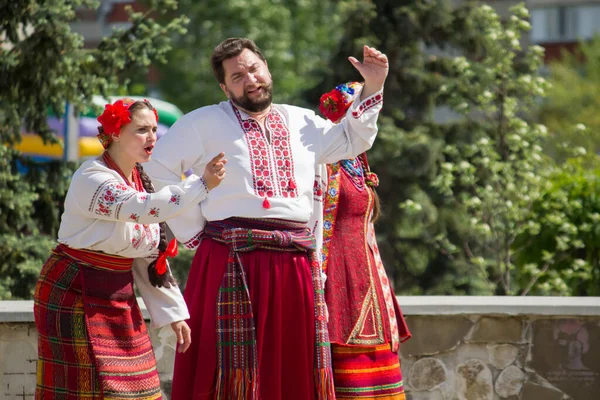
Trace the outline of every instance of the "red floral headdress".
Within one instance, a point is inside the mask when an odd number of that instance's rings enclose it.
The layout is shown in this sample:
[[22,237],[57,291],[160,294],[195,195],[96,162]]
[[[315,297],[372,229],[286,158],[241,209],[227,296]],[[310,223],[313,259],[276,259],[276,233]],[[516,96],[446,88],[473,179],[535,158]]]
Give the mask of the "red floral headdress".
[[358,82],[350,82],[337,86],[329,92],[321,95],[319,109],[324,116],[333,122],[337,122],[344,117],[345,113],[352,104],[359,92],[358,89],[364,85]]
[[[116,101],[112,104],[106,104],[104,111],[97,119],[102,126],[103,132],[98,134],[97,136],[105,150],[112,141],[114,136],[119,136],[121,128],[131,122],[131,114],[129,109],[136,101],[129,98],[124,98]],[[157,120],[158,123],[158,114],[156,109],[152,108]],[[147,99],[143,99],[146,103]]]

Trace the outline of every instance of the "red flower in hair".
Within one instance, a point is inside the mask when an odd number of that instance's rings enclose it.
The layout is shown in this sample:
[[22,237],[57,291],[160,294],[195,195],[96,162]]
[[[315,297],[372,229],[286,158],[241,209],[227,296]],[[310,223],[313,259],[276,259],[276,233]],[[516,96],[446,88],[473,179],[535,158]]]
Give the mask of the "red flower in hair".
[[129,110],[131,103],[125,104],[122,100],[118,100],[113,104],[106,104],[104,112],[97,119],[102,126],[105,134],[118,136],[120,132],[121,127],[131,122],[131,116]]
[[322,95],[320,99],[320,103],[319,108],[322,114],[331,121],[335,122],[342,118],[345,114],[347,110],[350,105],[345,103],[345,98],[341,92],[336,89],[329,92]]

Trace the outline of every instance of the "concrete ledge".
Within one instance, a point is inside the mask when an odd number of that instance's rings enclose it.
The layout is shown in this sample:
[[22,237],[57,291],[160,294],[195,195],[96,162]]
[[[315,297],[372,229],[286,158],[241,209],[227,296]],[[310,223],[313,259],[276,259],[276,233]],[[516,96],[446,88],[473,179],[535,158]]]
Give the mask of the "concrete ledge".
[[537,316],[600,316],[600,297],[546,297],[524,296],[396,296],[405,315],[421,315],[494,314],[512,316],[522,315]]
[[[0,301],[0,323],[29,322],[34,322],[33,305],[34,304],[32,300],[6,301]],[[138,301],[143,315],[146,320],[151,319],[142,299],[138,297]]]
[[0,301],[0,323],[5,322],[34,322],[33,307],[33,301]]
[[[600,316],[600,297],[551,297],[485,296],[396,296],[405,315],[471,315],[494,314],[512,316],[524,315],[535,316]],[[34,322],[33,301],[0,301],[0,322]],[[144,317],[149,320],[149,315],[141,298],[138,298]]]

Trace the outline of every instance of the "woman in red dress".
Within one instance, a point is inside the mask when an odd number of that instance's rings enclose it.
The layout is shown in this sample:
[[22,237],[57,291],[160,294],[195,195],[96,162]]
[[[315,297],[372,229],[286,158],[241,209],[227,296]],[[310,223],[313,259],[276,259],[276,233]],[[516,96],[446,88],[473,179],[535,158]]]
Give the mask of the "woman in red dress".
[[[373,224],[379,213],[378,197],[374,189],[378,183],[376,175],[370,171],[365,153],[352,160],[343,160],[327,167],[328,173],[327,189],[324,200],[323,241],[323,267],[327,275],[325,297],[329,312],[329,332],[332,350],[335,387],[337,399],[405,399],[398,351],[399,343],[411,337],[390,285],[378,249]],[[348,107],[360,91],[361,85],[354,82],[337,87],[321,98],[321,112],[334,121],[340,110]]]

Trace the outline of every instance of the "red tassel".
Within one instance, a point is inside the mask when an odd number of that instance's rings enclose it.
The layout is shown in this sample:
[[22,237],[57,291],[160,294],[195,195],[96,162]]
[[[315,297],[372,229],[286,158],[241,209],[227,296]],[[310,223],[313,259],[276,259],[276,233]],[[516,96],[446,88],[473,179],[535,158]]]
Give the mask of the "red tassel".
[[265,197],[263,203],[263,208],[268,209],[270,209],[270,202],[269,202],[267,197]]
[[178,253],[178,248],[176,239],[172,239],[167,248],[165,252],[160,252],[156,264],[156,271],[159,276],[161,276],[167,272],[166,261],[167,257],[175,257]]
[[293,190],[294,189],[296,189],[296,185],[294,181],[292,180],[294,179],[290,179],[289,182],[289,188]]

